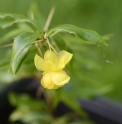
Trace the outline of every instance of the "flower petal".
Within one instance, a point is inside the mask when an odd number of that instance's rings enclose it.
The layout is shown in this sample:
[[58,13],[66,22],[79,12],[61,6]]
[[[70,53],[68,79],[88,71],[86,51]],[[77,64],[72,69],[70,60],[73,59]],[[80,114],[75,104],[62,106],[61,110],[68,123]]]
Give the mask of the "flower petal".
[[67,83],[69,83],[67,82],[71,79],[70,78],[66,73],[65,71],[61,70],[62,71],[54,72],[52,74],[52,78],[55,85],[61,86]]
[[38,70],[41,71],[45,71],[46,69],[46,67],[44,59],[39,56],[36,54],[34,60],[35,65]]
[[56,71],[57,69],[53,62],[49,60],[47,61],[43,61],[45,60],[36,54],[35,59],[34,57],[34,61],[36,68],[40,71],[44,71],[48,72],[52,71]]
[[[53,82],[54,86],[53,84],[53,88],[50,89],[59,89],[57,88],[64,86],[62,85],[58,85],[54,84]],[[44,88],[46,88],[47,87],[42,77],[41,83]],[[44,75],[48,74],[49,76],[49,72],[43,72],[43,76]],[[51,78],[51,83],[52,81],[52,76]],[[46,75],[44,78],[44,80],[46,76],[47,77]]]
[[56,66],[58,63],[58,57],[53,51],[49,50],[47,50],[44,56],[44,60],[47,60],[45,61],[49,60],[52,61]]
[[52,73],[47,73],[42,77],[41,81],[41,85],[42,84],[44,88],[51,89],[53,89],[54,85],[52,78]]
[[57,69],[56,65],[51,61],[49,60],[47,61],[45,61],[45,68],[47,72],[54,71],[58,70]]
[[54,84],[53,89],[57,89],[63,86],[64,85],[58,85]]
[[60,51],[58,55],[59,57],[59,66],[62,62],[62,64],[66,65],[71,59],[73,55],[73,54],[70,53],[66,51],[62,50],[63,51]]
[[53,89],[58,89],[59,87],[59,86],[54,84]]

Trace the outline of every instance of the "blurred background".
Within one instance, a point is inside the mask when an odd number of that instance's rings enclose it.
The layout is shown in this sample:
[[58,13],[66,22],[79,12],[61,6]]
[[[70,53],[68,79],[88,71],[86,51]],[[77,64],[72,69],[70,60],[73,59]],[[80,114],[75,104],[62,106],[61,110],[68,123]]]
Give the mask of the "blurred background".
[[[80,40],[73,37],[68,36],[64,36],[64,38],[66,43],[74,53],[74,62],[73,69],[70,70],[71,76],[71,80],[70,84],[64,87],[64,94],[70,99],[72,93],[75,98],[92,98],[98,96],[104,96],[120,103],[121,105],[122,101],[122,48],[121,50],[122,44],[122,34],[121,36],[122,30],[122,0],[118,0],[114,1],[110,0],[56,0],[24,0],[26,1],[18,0],[0,0],[0,12],[7,13],[23,14],[28,17],[32,4],[38,4],[38,9],[42,15],[46,19],[52,7],[55,6],[55,12],[51,23],[49,28],[64,24],[70,24],[75,25],[82,28],[93,30],[97,32],[102,36],[107,39],[106,42],[108,46],[101,45],[102,49],[94,44],[87,44],[83,42],[80,43]],[[0,73],[1,91],[4,86],[13,81],[14,77],[10,72],[8,75],[7,69],[1,68]],[[11,28],[4,30],[0,28],[0,36],[3,37],[5,33],[11,30]],[[104,61],[103,53],[105,55],[107,60],[113,62],[113,64],[108,63]],[[2,55],[0,55],[1,60],[5,57]],[[2,49],[1,52],[2,54]]]

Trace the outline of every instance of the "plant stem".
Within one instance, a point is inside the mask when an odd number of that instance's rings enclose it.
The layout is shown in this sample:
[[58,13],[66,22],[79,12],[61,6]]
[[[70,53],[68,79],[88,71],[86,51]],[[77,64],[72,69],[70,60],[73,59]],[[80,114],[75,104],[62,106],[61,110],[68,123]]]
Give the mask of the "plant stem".
[[34,44],[32,43],[37,43],[45,40],[42,40],[44,39],[40,40],[37,40],[31,43]]
[[37,42],[36,41],[35,45],[38,51],[41,56],[42,58],[43,56],[42,51],[41,51]]
[[49,46],[50,49],[51,47],[53,51],[57,54],[56,50],[55,50],[51,44],[50,43],[48,38],[47,41],[47,42]]
[[55,10],[55,6],[54,8],[53,6],[49,14],[46,22],[44,27],[44,31],[48,30],[50,24]]
[[13,45],[13,43],[9,44],[8,44],[0,47],[1,48],[9,47]]

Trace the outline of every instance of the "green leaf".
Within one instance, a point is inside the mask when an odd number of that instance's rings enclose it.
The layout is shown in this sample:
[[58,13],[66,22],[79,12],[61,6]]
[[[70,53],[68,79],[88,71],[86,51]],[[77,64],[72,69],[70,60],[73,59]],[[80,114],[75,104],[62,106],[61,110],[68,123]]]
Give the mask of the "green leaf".
[[[39,112],[30,112],[29,114],[23,115],[23,116],[20,120],[26,124],[50,124],[51,123],[53,119],[52,118],[48,113],[41,111]],[[23,113],[22,112],[22,114],[23,114]]]
[[60,49],[61,50],[65,50],[66,49],[66,45],[64,39],[59,36],[61,35],[54,35],[53,38],[55,41],[57,45]]
[[16,73],[20,67],[23,61],[26,57],[29,51],[29,49],[33,41],[37,39],[40,35],[40,34],[33,33],[29,32],[26,32],[22,33],[15,38],[13,45],[12,52],[11,65],[10,65],[12,68],[13,73],[16,74]]
[[43,109],[44,105],[43,101],[39,101],[41,100],[30,98],[32,97],[27,94],[17,94],[13,92],[10,92],[8,96],[10,104],[12,105],[20,108],[21,107],[27,106],[29,108],[27,109],[34,110],[39,110]]
[[0,13],[0,18],[5,19],[3,18],[10,17],[16,19],[20,19],[25,18],[23,15],[15,14],[4,13]]
[[73,34],[77,37],[79,37],[84,40],[87,41],[92,41],[90,42],[95,43],[102,44],[100,43],[107,45],[100,35],[96,32],[92,30],[89,30],[77,27],[73,25],[65,24],[67,25],[62,25],[49,31],[48,34],[49,36],[53,36],[59,32],[67,32]]
[[26,22],[30,23],[38,29],[38,31],[43,33],[42,26],[42,24],[36,20],[34,20],[28,19],[23,16],[14,14],[6,14],[0,13],[0,17],[1,19],[5,19],[6,17],[10,17],[14,19],[15,20],[9,21],[1,21],[0,24],[1,22],[0,26],[2,29],[3,27],[3,29],[13,25],[14,23],[25,22]]
[[23,31],[24,31],[24,30],[18,28],[11,30],[12,31],[5,33],[7,34],[3,35],[4,36],[0,38],[0,45],[4,45],[2,44],[6,45],[6,42],[14,38]]
[[30,5],[29,12],[29,14],[28,14],[30,17],[31,18],[33,12],[34,19],[39,21],[43,27],[43,29],[46,21],[46,19],[42,14],[38,5],[36,1],[32,1]]

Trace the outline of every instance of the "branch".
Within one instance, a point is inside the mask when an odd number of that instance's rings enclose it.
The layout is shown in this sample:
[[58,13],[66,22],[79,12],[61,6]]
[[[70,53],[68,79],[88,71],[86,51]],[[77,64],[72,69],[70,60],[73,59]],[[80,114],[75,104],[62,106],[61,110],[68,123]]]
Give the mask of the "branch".
[[44,28],[45,31],[48,30],[50,24],[53,16],[54,15],[55,7],[53,6],[49,14],[46,22]]

